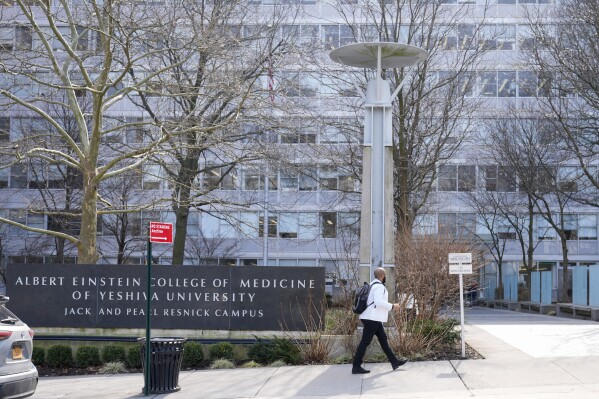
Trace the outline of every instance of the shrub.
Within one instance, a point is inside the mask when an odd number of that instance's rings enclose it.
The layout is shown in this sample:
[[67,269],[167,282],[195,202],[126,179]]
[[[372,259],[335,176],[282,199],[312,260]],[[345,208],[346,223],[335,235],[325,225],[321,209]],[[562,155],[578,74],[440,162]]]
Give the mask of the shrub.
[[127,370],[125,366],[122,362],[109,362],[105,364],[99,369],[98,374],[112,374],[127,373]]
[[57,368],[64,367],[68,367],[72,365],[73,358],[72,351],[71,347],[67,345],[53,345],[48,348],[46,354],[46,362],[49,367],[53,367]]
[[296,345],[291,340],[274,337],[269,343],[258,338],[257,339],[258,342],[251,347],[248,351],[248,358],[262,364],[269,364],[280,359],[287,364],[296,364],[300,362],[300,352]]
[[234,348],[232,344],[228,342],[220,342],[210,346],[209,353],[211,360],[222,359],[226,359],[232,361],[234,358]]
[[141,345],[137,344],[132,346],[127,349],[127,365],[130,367],[137,368],[141,368],[142,366],[141,351]]
[[123,345],[106,345],[102,350],[102,359],[104,363],[119,362],[124,364],[127,360],[126,350]]
[[45,364],[46,351],[45,348],[41,347],[33,347],[32,356],[32,362],[36,365],[41,365]]
[[101,365],[100,354],[99,349],[94,346],[81,346],[76,350],[75,360],[77,367],[84,368]]
[[199,343],[195,342],[186,342],[184,345],[182,365],[188,367],[195,366],[199,366],[203,360],[204,356],[203,350],[203,346]]
[[454,345],[460,338],[460,333],[454,328],[460,323],[455,319],[449,318],[442,320],[416,320],[409,325],[408,329],[413,333],[427,338],[445,345]]
[[281,360],[276,360],[268,365],[268,367],[283,367],[288,365],[283,361]]
[[262,365],[254,361],[249,361],[247,362],[246,362],[240,367],[245,368],[258,368]]
[[211,364],[210,368],[213,369],[231,369],[235,368],[235,366],[233,362],[227,359],[219,358],[221,359],[217,359]]

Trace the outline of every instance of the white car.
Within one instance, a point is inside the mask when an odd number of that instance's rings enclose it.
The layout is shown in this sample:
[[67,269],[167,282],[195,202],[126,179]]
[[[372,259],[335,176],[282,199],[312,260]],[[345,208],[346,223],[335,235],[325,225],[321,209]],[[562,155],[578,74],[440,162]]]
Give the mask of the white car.
[[33,345],[33,331],[17,317],[5,307],[8,297],[0,295],[0,398],[14,399],[19,398],[24,398],[33,395],[37,386],[38,380],[38,373],[36,368],[31,361]]

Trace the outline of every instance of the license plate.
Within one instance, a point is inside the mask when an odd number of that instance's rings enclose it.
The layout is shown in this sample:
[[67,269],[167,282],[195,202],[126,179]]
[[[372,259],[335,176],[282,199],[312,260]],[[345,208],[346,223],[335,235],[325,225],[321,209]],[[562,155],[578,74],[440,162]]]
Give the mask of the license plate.
[[14,346],[12,349],[12,356],[13,360],[18,360],[23,358],[22,347],[20,346]]

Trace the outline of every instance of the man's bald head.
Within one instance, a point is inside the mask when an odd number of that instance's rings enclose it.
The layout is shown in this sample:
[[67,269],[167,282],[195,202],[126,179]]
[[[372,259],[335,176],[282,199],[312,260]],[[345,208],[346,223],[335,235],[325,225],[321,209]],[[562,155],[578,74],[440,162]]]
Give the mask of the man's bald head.
[[385,269],[381,267],[374,269],[374,277],[377,279],[383,281],[381,280],[385,277],[386,273]]

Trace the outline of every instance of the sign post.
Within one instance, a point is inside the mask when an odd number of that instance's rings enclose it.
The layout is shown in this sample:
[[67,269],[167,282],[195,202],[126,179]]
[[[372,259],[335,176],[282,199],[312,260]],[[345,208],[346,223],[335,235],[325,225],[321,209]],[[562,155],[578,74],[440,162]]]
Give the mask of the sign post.
[[150,222],[149,231],[149,237],[147,249],[147,288],[146,293],[147,297],[146,304],[146,336],[145,361],[144,384],[144,395],[149,395],[150,375],[150,358],[151,348],[150,344],[151,334],[150,316],[151,308],[151,295],[152,243],[173,243],[173,223]]
[[448,257],[449,269],[450,274],[459,274],[460,303],[461,336],[461,354],[462,358],[465,358],[464,322],[464,309],[463,286],[463,274],[472,274],[472,253],[449,253]]

